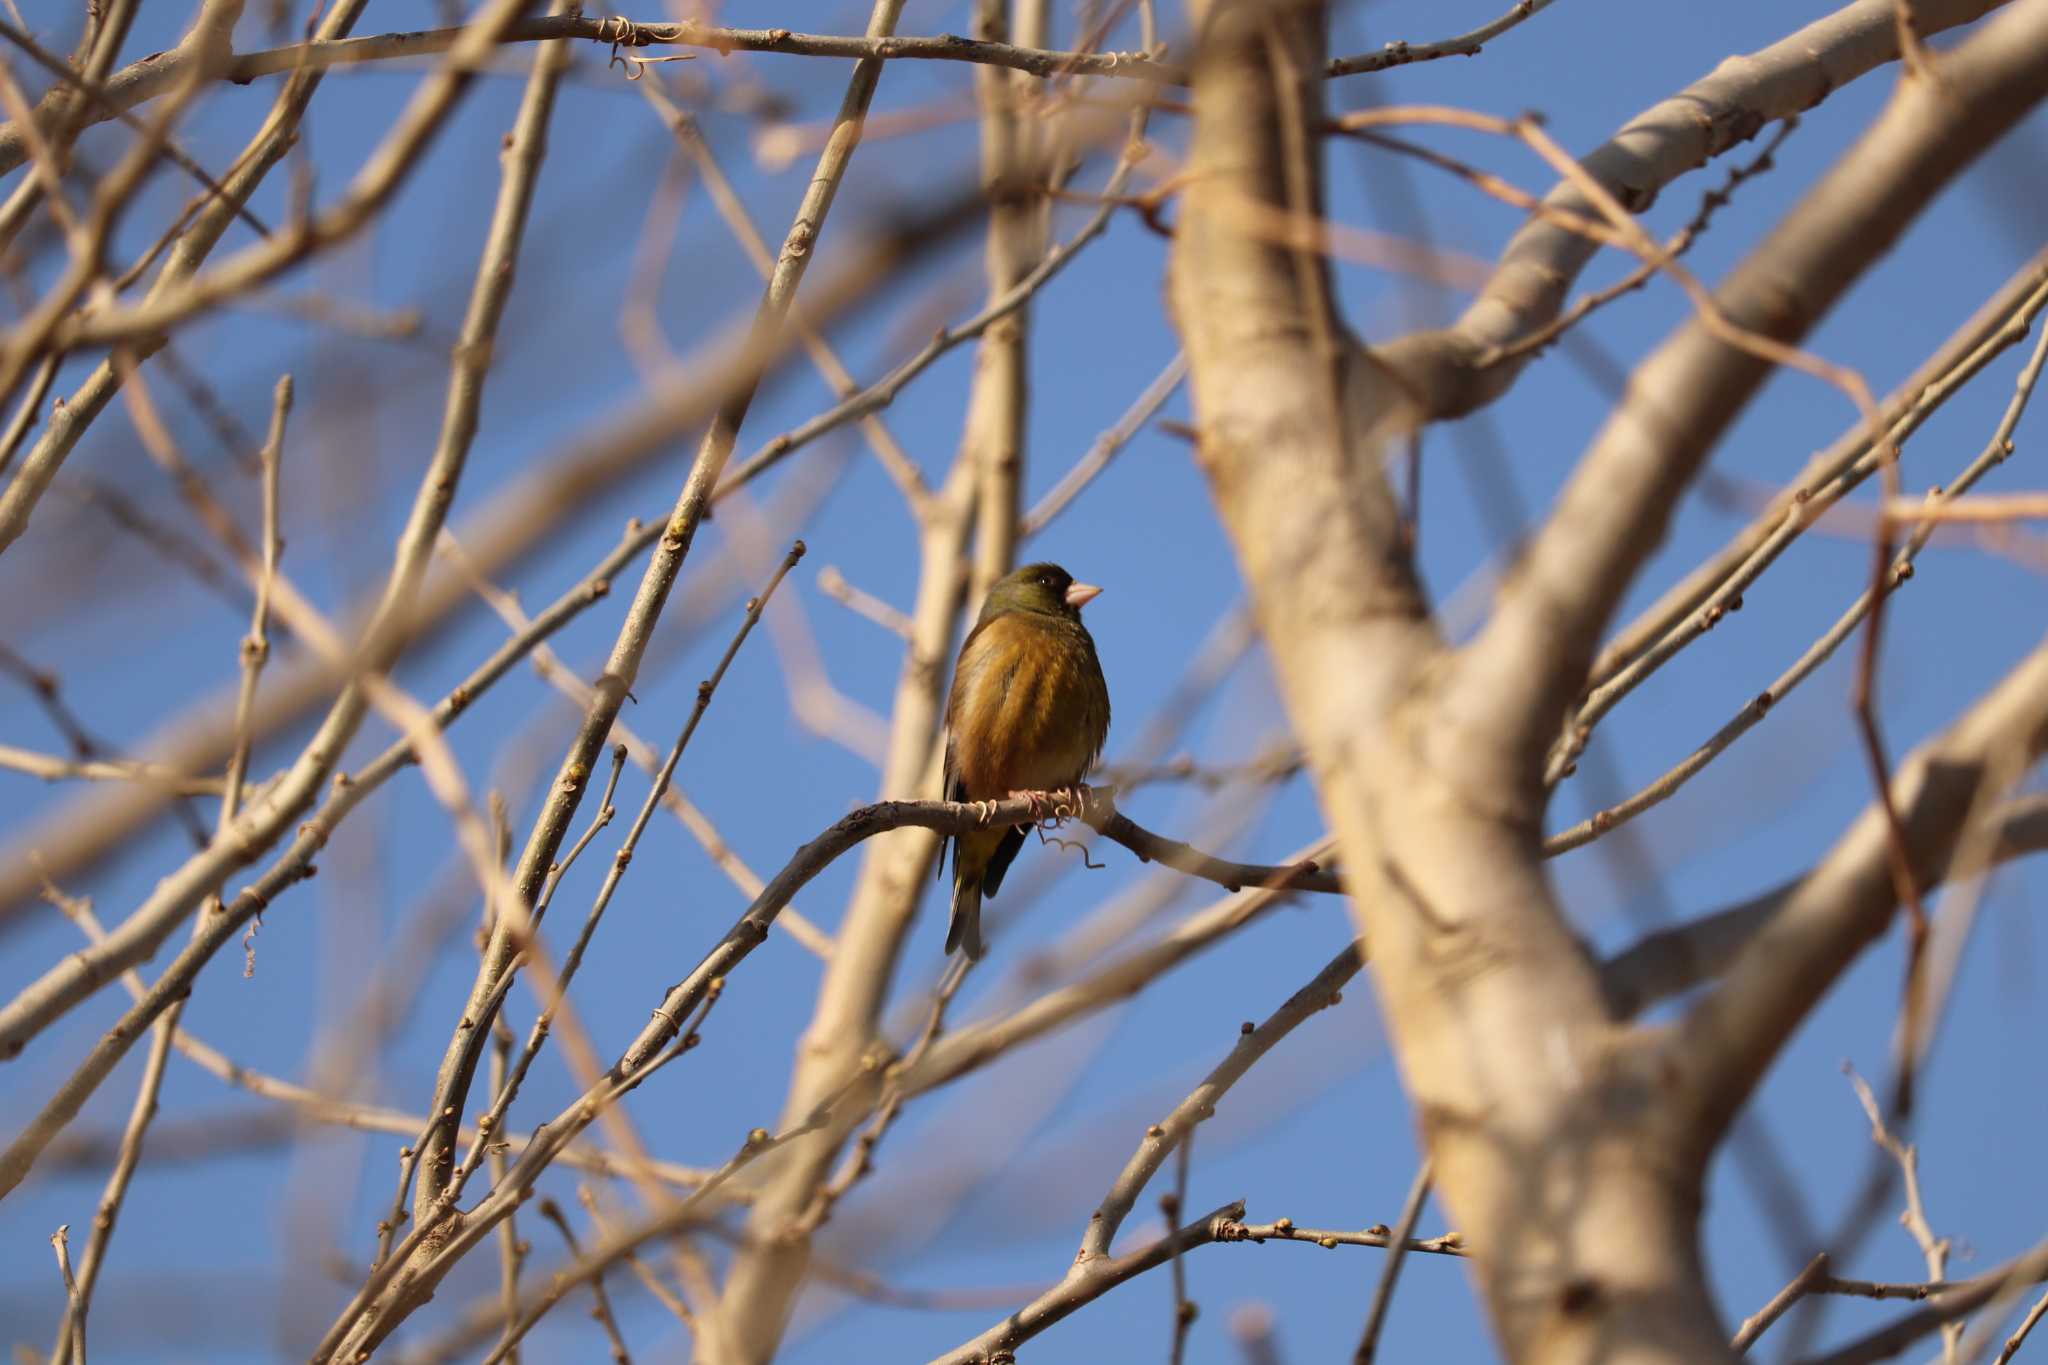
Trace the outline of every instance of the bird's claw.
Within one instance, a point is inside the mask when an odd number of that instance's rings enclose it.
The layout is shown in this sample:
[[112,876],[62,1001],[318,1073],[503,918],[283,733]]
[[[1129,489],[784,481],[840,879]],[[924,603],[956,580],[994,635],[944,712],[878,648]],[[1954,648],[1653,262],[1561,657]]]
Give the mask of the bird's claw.
[[1086,808],[1090,790],[1086,784],[1078,783],[1069,786],[1043,791],[1011,791],[1009,799],[1026,801],[1034,824],[1057,824],[1079,817]]
[[1008,799],[1025,801],[1033,824],[1042,824],[1049,818],[1046,794],[1035,790],[1012,790],[1008,795]]
[[993,817],[999,803],[993,800],[984,800],[971,803],[977,814],[977,824],[987,825]]

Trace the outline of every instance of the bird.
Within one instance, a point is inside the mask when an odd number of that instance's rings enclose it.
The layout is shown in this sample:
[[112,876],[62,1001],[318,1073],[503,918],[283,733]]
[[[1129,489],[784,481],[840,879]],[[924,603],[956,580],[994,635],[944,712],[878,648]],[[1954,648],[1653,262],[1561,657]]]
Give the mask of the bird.
[[[1079,581],[1055,563],[1029,563],[994,583],[959,653],[946,709],[943,792],[953,802],[994,801],[1013,794],[1075,788],[1103,750],[1111,715],[1106,679],[1080,610],[1103,590]],[[1021,826],[966,831],[952,838],[953,892],[946,953],[961,949],[971,961],[984,955],[979,919],[983,897],[994,897],[1025,836]]]

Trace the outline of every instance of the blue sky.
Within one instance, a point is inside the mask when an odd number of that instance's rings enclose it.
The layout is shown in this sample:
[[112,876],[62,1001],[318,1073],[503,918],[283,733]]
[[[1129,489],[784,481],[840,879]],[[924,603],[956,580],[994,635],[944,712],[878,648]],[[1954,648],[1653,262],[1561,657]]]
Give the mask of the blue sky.
[[[1348,938],[1344,909],[1328,898],[1282,910],[1118,1007],[912,1108],[820,1245],[907,1290],[1011,1291],[1010,1304],[1064,1270],[1094,1204],[1148,1125]],[[286,570],[328,607],[376,582],[435,434],[447,364],[520,86],[516,75],[480,81],[380,223],[281,288],[426,316],[424,341],[374,341],[268,312],[234,310],[189,329],[178,345],[242,423],[260,431],[277,374],[293,371],[300,395],[285,459]],[[617,316],[645,293],[678,351],[753,303],[756,276],[693,187],[658,287],[632,261],[671,151],[643,102],[587,47],[565,92],[456,519],[641,392]],[[347,1297],[391,1188],[398,1138],[321,1131],[296,1145],[142,1168],[92,1318],[96,1362],[260,1361],[301,1356]],[[768,540],[801,534],[811,553],[727,678],[677,780],[762,874],[876,788],[872,762],[792,718],[789,679],[807,633],[834,689],[885,715],[901,660],[898,640],[817,590],[822,566],[907,609],[918,572],[914,528],[881,469],[850,436],[810,447],[767,485]],[[0,639],[63,678],[66,701],[98,731],[126,746],[232,679],[246,617],[58,490],[0,566]],[[1634,826],[1661,872],[1657,887],[1620,886],[1599,844],[1555,864],[1556,881],[1583,934],[1610,948],[1643,916],[1713,910],[1797,873],[1869,800],[1838,659],[1681,794]],[[2029,1139],[2048,1119],[2038,1066],[2044,935],[2026,910],[2040,870],[2006,869],[1987,896],[1925,1090],[1920,1140],[1929,1213],[1969,1274],[2034,1243],[2048,1182]],[[463,887],[445,819],[414,773],[359,812],[302,885],[265,918],[251,979],[224,957],[201,978],[185,1022],[243,1062],[300,1078],[436,886]],[[1341,1227],[1394,1221],[1416,1164],[1411,1119],[1362,984],[1263,1061],[1196,1138],[1190,1206],[1246,1199],[1252,1218]],[[1348,79],[1332,89],[1333,108],[1417,101],[1542,114],[1563,146],[1582,152],[1728,55],[1765,45],[1832,6],[1562,0],[1480,56]],[[1125,753],[1240,591],[1233,558],[1185,444],[1153,426],[1030,549],[1109,589],[1088,611],[1115,699],[1111,760]],[[1812,348],[1889,389],[2040,244],[2040,117],[1964,175],[1814,335]],[[1869,551],[1853,529],[1804,539],[1731,617],[1604,722],[1596,740],[1617,790],[1594,790],[1590,763],[1557,796],[1558,827],[1663,772],[1779,673],[1863,587]],[[1174,354],[1159,237],[1125,217],[1043,295],[1034,318],[1028,496],[1047,490]],[[1601,423],[1612,390],[1565,347],[1530,368],[1501,404],[1427,437],[1422,566],[1440,603],[1495,551],[1474,480],[1540,512]],[[1964,543],[1931,546],[1890,618],[1881,697],[1895,753],[1936,730],[2039,639],[2041,571]],[[631,1098],[631,1114],[665,1156],[710,1165],[777,1114],[820,964],[779,934],[737,973],[696,1051]],[[1831,1226],[1873,1149],[1840,1063],[1883,1074],[1901,970],[1892,938],[1859,965],[1779,1060],[1756,1108],[1814,1217]],[[572,997],[608,1057],[746,903],[675,822],[657,815]],[[1267,1305],[1289,1360],[1335,1359],[1354,1343],[1380,1253],[1273,1244],[1206,1248],[1190,1259],[1196,1363],[1238,1359],[1225,1323],[1238,1306]],[[933,127],[865,144],[818,253],[822,273],[876,210],[962,175],[976,153],[968,68],[905,62],[884,73],[876,113],[939,112]],[[1333,216],[1491,260],[1519,216],[1426,169],[1339,144],[1328,149]],[[1147,877],[1113,845],[1089,872],[1055,849],[1028,848],[996,908],[1005,918],[958,1017],[1017,999],[1014,965]],[[1876,114],[1894,78],[1880,69],[1816,108],[1690,256],[1704,279],[1723,275]],[[736,511],[701,537],[628,719],[654,745],[669,743],[752,589],[693,595],[744,521]],[[0,1338],[46,1345],[61,1305],[46,1236],[67,1221],[80,1245],[100,1189],[98,1173],[39,1179],[0,1205]],[[522,670],[449,734],[473,784],[505,791],[520,831],[574,721],[571,710]],[[914,1310],[808,1297],[786,1361],[922,1361],[993,1323],[1005,1307]],[[1715,453],[1721,488],[1774,489],[1856,418],[1838,390],[1780,375]],[[1796,1269],[1783,1221],[1723,1159],[1704,1225],[1717,1296],[1732,1325]],[[1321,831],[1312,795],[1293,783],[1262,806],[1161,786],[1130,795],[1125,808],[1155,829],[1278,858]],[[981,297],[977,243],[923,261],[883,308],[833,335],[857,376],[870,378]],[[505,576],[534,608],[602,557],[627,515],[661,515],[681,483],[693,435]],[[410,64],[333,75],[307,126],[325,200],[381,139],[420,71]],[[1459,1265],[1417,1257],[1392,1311],[1384,1360],[1492,1358]],[[431,963],[427,997],[360,1083],[364,1098],[418,1110],[471,971],[466,929]],[[1142,1359],[1166,1353],[1171,1288],[1154,1274],[1034,1342],[1030,1360]],[[1255,654],[1234,670],[1171,749],[1214,764],[1251,757],[1286,731],[1266,666]],[[1944,483],[1978,450],[2010,393],[2015,351],[1908,445],[1906,487]],[[935,481],[956,450],[973,356],[956,350],[888,409],[890,428]],[[32,1113],[122,1004],[105,991],[0,1072],[0,1111]],[[830,115],[849,68],[828,60],[759,56],[696,61],[682,74],[761,83],[807,123]],[[103,418],[69,464],[198,535],[118,410]],[[1335,49],[1441,37],[1492,17],[1500,0],[1347,7]],[[806,176],[754,164],[744,115],[710,111],[704,124],[767,237],[780,237]],[[1339,268],[1347,317],[1371,341],[1457,305],[1374,268]],[[1638,606],[1743,524],[1728,496],[1693,495],[1630,605]],[[1625,367],[1684,318],[1683,297],[1660,283],[1601,312],[1586,336]],[[170,824],[70,889],[118,919],[187,847]],[[244,142],[276,87],[263,81],[209,99],[184,141],[217,168]],[[401,673],[415,695],[436,697],[504,636],[476,610]],[[71,926],[43,912],[5,931],[0,987],[10,994],[76,942]],[[756,403],[741,452],[830,405],[822,380],[792,367]],[[636,1360],[685,1359],[686,1340],[627,1276],[610,1279]],[[161,1124],[262,1109],[174,1059]],[[1534,158],[1496,140],[1437,130],[1427,140],[1540,192],[1551,182]],[[254,494],[167,382],[156,381],[178,437],[246,509]],[[864,10],[807,3],[726,8],[728,21],[858,32]],[[573,1303],[532,1339],[529,1361],[598,1359],[599,1339]],[[556,641],[563,659],[594,672],[625,609],[621,591]],[[56,751],[62,742],[24,692],[0,685],[0,742]],[[1845,1274],[1919,1279],[1919,1252],[1887,1224]],[[935,894],[900,973],[910,1007],[942,966]],[[14,835],[65,793],[1,773],[0,829]],[[551,1049],[514,1117],[530,1127],[574,1093]],[[1673,184],[1648,217],[1669,232],[1725,174],[1725,162]],[[118,1128],[140,1069],[132,1058],[89,1106],[79,1131]],[[797,898],[806,915],[836,925],[855,865],[844,860]],[[1988,492],[2040,487],[2037,413]],[[965,32],[968,5],[910,0],[902,32]],[[147,5],[131,53],[171,44],[190,5]],[[557,904],[580,918],[619,825],[567,879]],[[131,216],[123,259],[185,192],[160,179]],[[382,0],[360,33],[439,23],[435,7]],[[25,0],[29,24],[56,45],[73,38],[72,4]],[[493,1287],[483,1256],[445,1286],[431,1318]],[[1834,1334],[1875,1326],[1894,1310],[1852,1301],[1831,1314]],[[1215,888],[1185,883],[1146,934],[1214,899]],[[538,1267],[560,1255],[551,1230],[525,1218]],[[304,740],[290,732],[259,751],[268,773]],[[374,720],[350,754],[353,766],[389,741]],[[1610,254],[1581,283],[1596,288],[1628,268]],[[618,804],[637,807],[647,779],[629,770]],[[104,128],[83,145],[104,159],[121,143]],[[256,203],[284,217],[283,176]],[[1148,1195],[1122,1245],[1157,1217]],[[267,44],[252,17],[237,47]]]

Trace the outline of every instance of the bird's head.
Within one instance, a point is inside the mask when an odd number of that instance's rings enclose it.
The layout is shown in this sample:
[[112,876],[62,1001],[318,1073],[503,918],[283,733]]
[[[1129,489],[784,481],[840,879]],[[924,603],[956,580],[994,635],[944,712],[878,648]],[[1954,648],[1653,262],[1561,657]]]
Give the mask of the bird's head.
[[1078,620],[1081,608],[1101,593],[1100,587],[1075,581],[1067,571],[1055,564],[1041,562],[1024,566],[999,580],[990,588],[983,616],[1009,611],[1019,611],[1060,616]]

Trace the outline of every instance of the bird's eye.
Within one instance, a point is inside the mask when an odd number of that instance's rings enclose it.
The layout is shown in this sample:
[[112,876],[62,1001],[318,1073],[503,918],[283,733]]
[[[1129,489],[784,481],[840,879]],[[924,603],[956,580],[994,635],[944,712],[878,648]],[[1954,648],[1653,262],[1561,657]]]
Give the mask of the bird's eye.
[[1040,584],[1050,588],[1056,586],[1054,577],[1050,574],[1044,574],[1039,577]]

